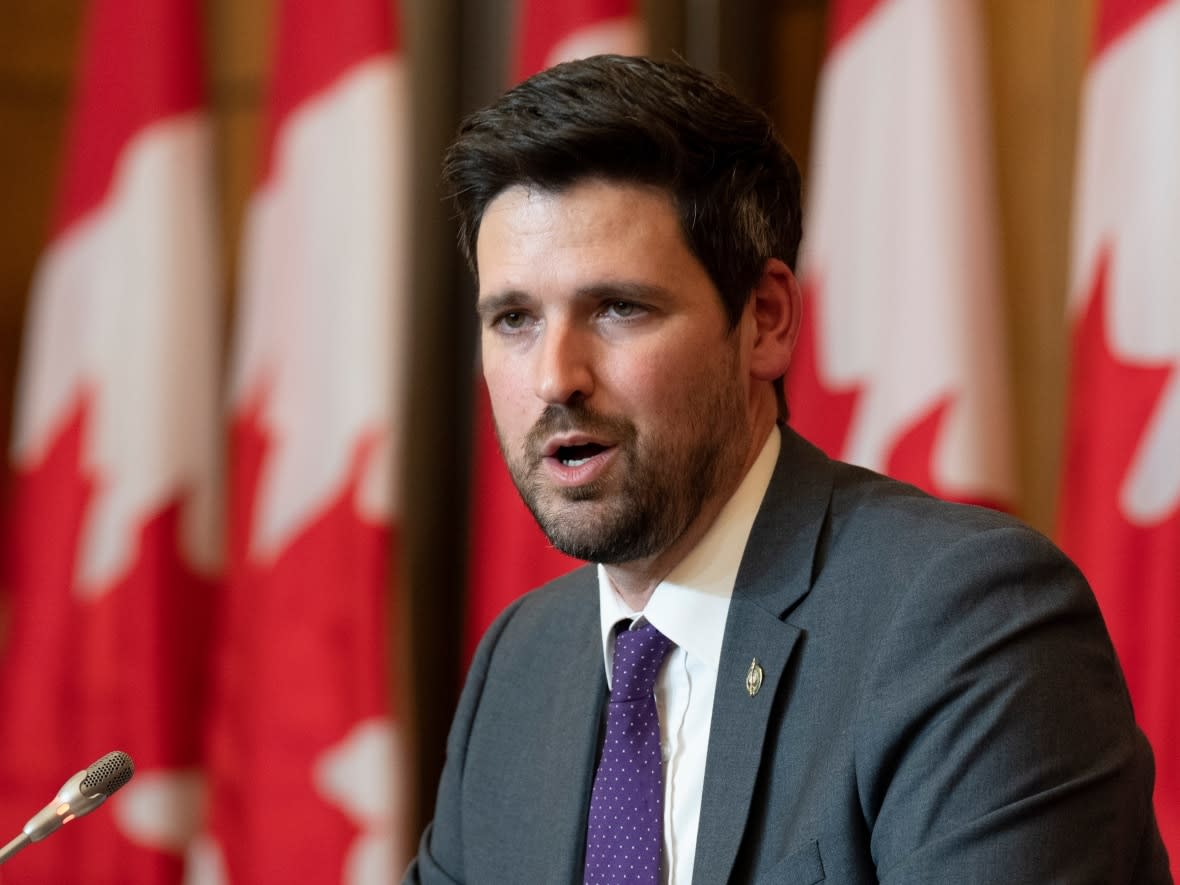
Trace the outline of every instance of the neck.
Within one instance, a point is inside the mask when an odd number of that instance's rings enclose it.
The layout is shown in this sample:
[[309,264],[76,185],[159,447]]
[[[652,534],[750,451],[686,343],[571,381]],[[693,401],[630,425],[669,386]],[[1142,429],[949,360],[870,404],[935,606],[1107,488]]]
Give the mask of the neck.
[[758,431],[752,434],[750,448],[740,468],[718,493],[709,499],[685,531],[671,546],[651,557],[626,563],[604,565],[604,569],[616,593],[632,611],[639,612],[644,610],[659,583],[691,552],[707,533],[742,482],[765,445],[768,434],[774,430],[776,423],[772,420],[768,423],[760,422]]

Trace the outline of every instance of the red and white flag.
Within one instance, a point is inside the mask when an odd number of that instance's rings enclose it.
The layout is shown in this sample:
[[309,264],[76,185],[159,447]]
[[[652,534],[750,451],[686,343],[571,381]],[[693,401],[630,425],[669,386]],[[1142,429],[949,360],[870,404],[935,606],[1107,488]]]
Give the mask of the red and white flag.
[[[578,566],[582,563],[555,550],[545,537],[521,499],[500,454],[486,389],[481,381],[477,384],[472,495],[472,535],[467,615],[465,626],[465,662],[469,661],[484,631],[504,608],[523,593]],[[603,53],[642,54],[646,41],[635,0],[521,0],[518,9],[517,41],[512,75],[518,81],[557,63]]]
[[246,212],[240,301],[231,368],[231,493],[227,594],[219,622],[211,754],[211,834],[193,865],[199,883],[387,883],[396,880],[408,858],[403,818],[407,781],[400,726],[389,683],[390,592],[398,539],[400,462],[409,298],[407,275],[408,150],[406,73],[388,0],[283,0],[275,5],[275,43],[262,174]]
[[1069,317],[1073,331],[1064,467],[1059,509],[1059,538],[1094,587],[1122,663],[1140,724],[1153,744],[1157,766],[1155,799],[1158,819],[1171,856],[1173,874],[1180,879],[1180,250],[1180,97],[1180,0],[1107,0],[1099,4],[1093,49],[1084,89],[1078,159]]
[[974,0],[837,0],[831,6],[827,57],[821,76],[802,260],[805,316],[787,390],[793,426],[831,455],[890,474],[951,500],[1011,506],[1014,499],[997,242],[990,167],[990,136],[979,21]]
[[201,23],[194,0],[95,0],[90,7],[53,229],[33,283],[23,348],[12,455],[14,479],[5,535],[5,580],[13,614],[0,671],[0,829],[14,836],[29,817],[48,803],[66,779],[112,749],[127,751],[136,762],[136,777],[101,810],[15,857],[4,870],[21,883],[171,883],[181,881],[184,849],[197,824],[201,784],[198,771],[210,604],[219,563],[218,344],[220,318],[209,122],[202,108]]

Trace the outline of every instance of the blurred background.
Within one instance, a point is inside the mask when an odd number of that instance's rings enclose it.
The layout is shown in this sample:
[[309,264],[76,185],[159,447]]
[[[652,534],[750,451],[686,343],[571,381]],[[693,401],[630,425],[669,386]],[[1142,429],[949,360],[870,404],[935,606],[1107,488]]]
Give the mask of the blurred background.
[[1171,839],[1180,813],[1180,728],[1174,674],[1180,623],[1180,417],[1180,277],[1174,259],[1180,142],[1180,3],[1142,0],[516,0],[258,0],[7,0],[0,32],[0,436],[11,442],[3,473],[6,554],[0,632],[0,825],[14,834],[72,772],[117,745],[134,755],[141,771],[109,809],[12,861],[0,881],[389,882],[429,817],[463,673],[479,633],[511,597],[569,566],[534,535],[496,464],[478,377],[472,293],[437,177],[442,153],[462,116],[522,77],[559,59],[608,50],[680,57],[720,75],[770,114],[803,171],[806,220],[802,274],[810,315],[789,387],[795,424],[829,451],[959,500],[1005,508],[1065,545],[1096,586],[1160,764],[1159,814]]

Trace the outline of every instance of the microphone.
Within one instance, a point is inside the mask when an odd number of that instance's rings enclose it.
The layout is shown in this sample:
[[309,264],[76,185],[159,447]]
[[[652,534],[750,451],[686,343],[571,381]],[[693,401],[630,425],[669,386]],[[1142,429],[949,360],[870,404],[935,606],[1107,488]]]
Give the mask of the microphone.
[[92,811],[130,780],[135,770],[131,757],[122,751],[112,751],[66,781],[53,800],[25,824],[22,833],[0,850],[0,865],[27,845],[44,839],[65,824]]

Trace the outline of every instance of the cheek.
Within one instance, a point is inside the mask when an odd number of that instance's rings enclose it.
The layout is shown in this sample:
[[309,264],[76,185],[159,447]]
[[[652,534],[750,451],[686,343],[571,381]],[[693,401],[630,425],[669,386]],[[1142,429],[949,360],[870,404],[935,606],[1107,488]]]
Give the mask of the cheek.
[[494,419],[501,434],[509,438],[520,435],[522,426],[527,430],[532,419],[526,411],[532,399],[526,383],[524,373],[498,361],[484,362],[483,369],[483,376]]
[[619,389],[623,398],[628,401],[645,406],[648,410],[657,413],[674,409],[676,401],[683,391],[678,391],[679,386],[675,381],[671,363],[659,360],[634,365],[625,378],[619,379]]
[[677,348],[659,348],[613,365],[609,386],[613,398],[623,410],[641,422],[646,421],[657,424],[674,421],[690,391],[685,387],[697,384],[699,379],[710,371],[701,365],[701,352],[683,353]]
[[740,357],[729,347],[714,341],[697,341],[638,366],[631,382],[631,401],[651,416],[652,422],[660,425],[683,426],[690,420],[697,422],[715,417],[712,413],[718,406],[717,397],[740,396],[742,387],[738,379],[743,371]]

